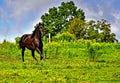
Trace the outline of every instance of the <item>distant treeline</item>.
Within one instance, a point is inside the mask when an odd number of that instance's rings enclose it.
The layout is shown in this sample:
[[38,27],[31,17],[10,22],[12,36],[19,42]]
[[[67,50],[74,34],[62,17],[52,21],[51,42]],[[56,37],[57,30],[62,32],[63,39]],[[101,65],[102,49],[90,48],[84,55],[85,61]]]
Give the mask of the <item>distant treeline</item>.
[[[46,35],[47,37],[50,32],[51,36],[56,36],[54,35],[60,34],[64,32],[68,32],[74,35],[76,39],[84,39],[95,40],[101,42],[117,42],[118,40],[117,41],[115,33],[111,33],[111,25],[106,21],[108,20],[103,19],[97,20],[99,21],[91,20],[89,21],[85,20],[85,12],[81,9],[77,8],[77,5],[76,7],[73,1],[69,1],[71,2],[62,2],[60,6],[51,8],[50,7],[48,13],[43,14],[41,17],[43,24],[44,22]],[[37,26],[36,24],[35,28]]]

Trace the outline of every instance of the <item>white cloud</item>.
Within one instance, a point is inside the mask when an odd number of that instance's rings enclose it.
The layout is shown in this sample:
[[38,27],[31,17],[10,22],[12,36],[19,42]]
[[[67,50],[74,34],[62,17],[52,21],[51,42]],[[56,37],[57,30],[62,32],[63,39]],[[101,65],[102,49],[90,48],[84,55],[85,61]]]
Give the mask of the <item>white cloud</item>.
[[102,2],[102,0],[94,4],[87,3],[83,0],[80,0],[79,2],[76,0],[76,3],[78,7],[83,9],[85,12],[86,21],[87,20],[97,20],[106,19],[108,22],[109,23],[111,24],[111,32],[115,33],[117,37],[117,39],[119,39],[120,41],[120,33],[119,35],[120,30],[119,26],[120,22],[120,9],[119,12],[116,8],[115,10],[115,5],[112,3],[115,1],[107,1],[103,0]]
[[3,20],[3,21],[7,21],[7,17],[6,13],[2,7],[0,7],[0,15]]
[[113,15],[116,20],[120,20],[120,12],[117,12],[113,13]]
[[28,34],[32,33],[33,29],[34,31],[34,26],[38,23],[42,21],[38,18],[36,19],[30,23],[28,23],[30,24],[26,27],[30,29],[24,31],[23,33],[30,33]]
[[[11,11],[10,15],[11,17],[12,18],[13,18],[18,21],[20,21],[24,19],[24,17],[28,15],[28,12],[30,14],[31,12],[31,15],[33,11],[34,12],[39,13],[43,8],[44,10],[45,5],[43,4],[49,5],[45,2],[49,0],[8,0],[10,1],[6,0],[6,4],[7,6]],[[39,12],[36,12],[37,11]]]
[[114,12],[113,15],[115,20],[112,24],[112,31],[117,34],[117,37],[120,41],[120,11],[118,12]]

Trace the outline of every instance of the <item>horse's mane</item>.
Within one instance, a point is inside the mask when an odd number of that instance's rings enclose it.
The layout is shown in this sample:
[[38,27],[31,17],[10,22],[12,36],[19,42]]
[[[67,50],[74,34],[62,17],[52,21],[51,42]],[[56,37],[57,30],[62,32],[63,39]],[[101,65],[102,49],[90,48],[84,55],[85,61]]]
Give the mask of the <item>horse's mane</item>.
[[[39,35],[40,34],[41,37],[41,32],[39,32],[39,28],[41,28],[40,26],[42,25],[42,26],[44,26],[44,24],[41,24],[41,23],[38,24],[35,26],[35,29],[31,35],[31,38],[33,38],[35,36],[35,34]],[[39,33],[38,32],[39,32]]]
[[38,27],[36,27],[31,36],[32,39],[38,31]]

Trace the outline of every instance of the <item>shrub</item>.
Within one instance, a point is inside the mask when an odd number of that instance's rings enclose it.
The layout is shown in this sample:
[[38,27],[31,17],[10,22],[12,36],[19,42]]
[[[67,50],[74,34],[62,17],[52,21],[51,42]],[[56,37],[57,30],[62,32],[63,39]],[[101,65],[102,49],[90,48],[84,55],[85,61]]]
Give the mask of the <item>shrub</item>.
[[120,49],[120,43],[118,43],[114,44],[114,45],[116,49]]
[[53,41],[66,41],[70,42],[71,40],[75,40],[75,37],[71,34],[69,32],[65,32],[65,33],[60,34],[54,37],[53,36]]
[[86,45],[87,43],[88,55],[90,61],[96,61],[101,54],[99,50],[101,49],[101,47],[100,43],[95,43],[97,42],[92,43],[91,41],[87,41]]
[[56,42],[53,42],[45,44],[43,48],[44,50],[44,56],[48,58],[49,57],[55,57],[55,59],[58,54],[58,48],[60,48],[60,44]]
[[21,37],[17,37],[15,38],[16,44],[19,44],[20,38]]

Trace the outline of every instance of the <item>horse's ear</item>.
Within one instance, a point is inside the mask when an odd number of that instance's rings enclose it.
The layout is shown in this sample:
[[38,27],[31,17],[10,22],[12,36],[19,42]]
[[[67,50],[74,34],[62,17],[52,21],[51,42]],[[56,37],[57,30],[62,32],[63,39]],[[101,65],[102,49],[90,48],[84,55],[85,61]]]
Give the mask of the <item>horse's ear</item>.
[[43,25],[44,27],[44,25],[43,21],[42,24],[40,21],[40,25]]
[[40,27],[40,25],[44,26],[44,23],[39,22],[38,24]]
[[39,24],[40,25],[41,25],[40,21]]
[[44,23],[42,23],[43,28],[44,27]]
[[42,26],[44,29],[44,23],[39,22],[38,25],[38,26]]

